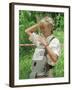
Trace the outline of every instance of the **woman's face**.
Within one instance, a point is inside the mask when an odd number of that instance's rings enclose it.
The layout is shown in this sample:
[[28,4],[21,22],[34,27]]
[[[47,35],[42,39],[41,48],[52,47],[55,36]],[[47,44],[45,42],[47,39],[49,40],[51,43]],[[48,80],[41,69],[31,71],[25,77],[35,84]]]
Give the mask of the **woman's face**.
[[51,29],[50,24],[46,23],[41,23],[40,28],[43,34],[46,35],[50,33],[51,31]]

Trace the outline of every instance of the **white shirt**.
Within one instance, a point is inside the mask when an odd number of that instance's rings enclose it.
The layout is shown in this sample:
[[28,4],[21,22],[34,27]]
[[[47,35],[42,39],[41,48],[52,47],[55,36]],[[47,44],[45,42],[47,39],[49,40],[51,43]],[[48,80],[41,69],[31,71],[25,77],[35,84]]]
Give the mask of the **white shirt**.
[[[56,38],[55,38],[50,42],[49,46],[54,53],[58,56],[60,55],[61,51],[61,46],[59,40]],[[47,58],[48,60],[48,64],[55,66],[54,65],[56,64]],[[49,39],[54,35],[49,36],[47,39],[47,41],[48,43]]]
[[[49,42],[50,40],[53,36],[54,35],[49,35],[51,36],[48,36],[46,40],[49,44],[50,45],[49,46],[56,55],[59,56],[61,51],[61,46],[59,40],[56,38],[55,38],[52,40],[51,40],[50,44]],[[38,40],[37,39],[39,35],[35,33],[32,33],[31,37],[30,38],[33,43],[38,47],[40,47],[40,43],[36,41]],[[53,63],[51,59],[50,61],[47,56],[46,60],[47,59],[48,64],[52,65],[53,67],[55,65],[54,61]]]
[[[49,47],[53,50],[52,51],[59,56],[60,54],[61,46],[59,40],[56,38],[55,38],[49,43]],[[49,39],[52,39],[50,38],[54,36],[52,35],[51,35],[47,37],[46,41],[47,41],[48,43]]]

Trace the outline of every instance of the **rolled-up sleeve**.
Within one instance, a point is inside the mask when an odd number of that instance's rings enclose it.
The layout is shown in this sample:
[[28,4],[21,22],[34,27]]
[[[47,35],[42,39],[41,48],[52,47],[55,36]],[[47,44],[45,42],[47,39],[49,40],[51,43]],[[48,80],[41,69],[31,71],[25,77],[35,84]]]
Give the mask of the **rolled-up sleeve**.
[[36,33],[32,33],[30,37],[29,38],[31,42],[32,40],[33,44],[36,44]]

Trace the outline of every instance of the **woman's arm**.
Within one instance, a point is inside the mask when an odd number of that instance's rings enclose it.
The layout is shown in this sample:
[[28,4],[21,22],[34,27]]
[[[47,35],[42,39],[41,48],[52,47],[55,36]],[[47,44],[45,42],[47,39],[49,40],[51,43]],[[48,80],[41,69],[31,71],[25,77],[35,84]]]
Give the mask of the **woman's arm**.
[[55,63],[56,63],[57,59],[58,59],[58,55],[56,55],[48,45],[45,39],[41,37],[40,36],[39,41],[45,46],[45,50],[46,48],[48,58]]
[[48,58],[50,58],[50,60],[52,60],[55,64],[58,58],[58,54],[57,56],[47,44],[45,47],[47,51],[48,55],[47,53]]
[[35,32],[36,28],[39,27],[39,23],[37,24],[36,24],[26,29],[25,31],[30,37],[32,33]]

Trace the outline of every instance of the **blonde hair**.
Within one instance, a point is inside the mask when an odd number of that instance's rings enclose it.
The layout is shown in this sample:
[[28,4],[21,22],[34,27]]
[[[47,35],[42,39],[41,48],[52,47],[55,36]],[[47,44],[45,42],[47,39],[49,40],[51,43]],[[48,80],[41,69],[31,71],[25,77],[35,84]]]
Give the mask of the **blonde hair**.
[[49,18],[48,16],[44,18],[40,21],[44,23],[51,24],[53,27],[54,25],[54,21],[50,16]]

